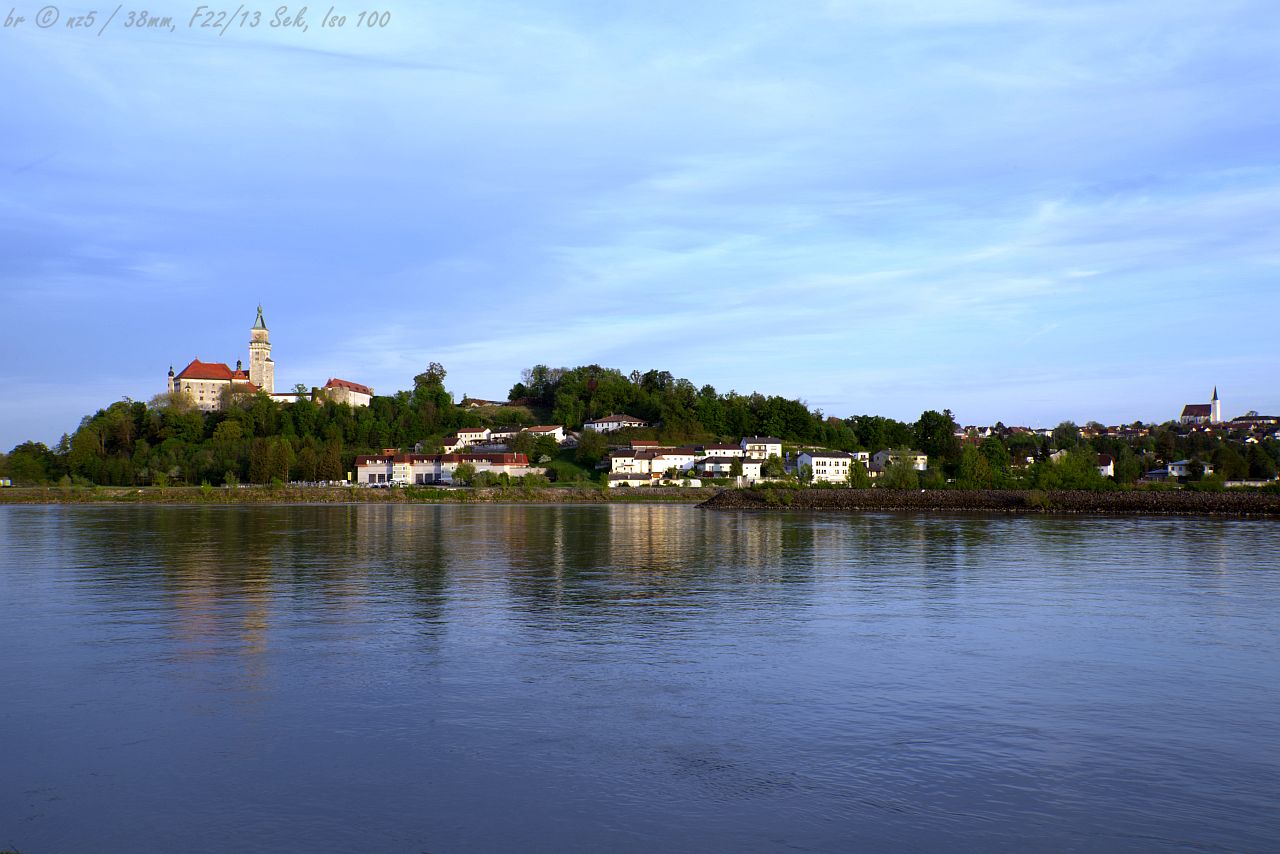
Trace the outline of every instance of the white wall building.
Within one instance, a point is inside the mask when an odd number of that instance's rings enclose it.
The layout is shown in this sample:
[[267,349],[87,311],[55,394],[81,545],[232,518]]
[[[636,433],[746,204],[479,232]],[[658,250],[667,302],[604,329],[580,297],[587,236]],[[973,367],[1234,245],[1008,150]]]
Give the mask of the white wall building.
[[464,463],[470,463],[477,472],[505,473],[513,477],[534,473],[541,474],[546,469],[530,466],[524,454],[417,454],[384,452],[378,455],[364,455],[356,458],[356,483],[364,486],[382,484],[417,485],[437,483],[451,484],[456,467]]
[[812,473],[812,480],[835,483],[843,483],[848,482],[850,467],[853,461],[852,455],[846,452],[832,451],[807,450],[800,452],[797,456],[797,463],[800,467],[809,466]]
[[766,460],[771,456],[782,457],[782,443],[780,439],[773,437],[757,437],[744,437],[741,441],[740,446],[749,458],[761,460]]
[[557,425],[540,425],[526,428],[522,431],[538,436],[550,436],[555,439],[558,444],[562,444],[565,440],[565,432],[563,426]]
[[612,414],[601,418],[592,420],[584,423],[584,429],[600,432],[610,432],[630,428],[641,428],[646,426],[646,422],[625,414]]
[[[895,450],[882,450],[875,453],[871,458],[871,464],[878,470],[884,470],[892,463],[902,458],[902,454]],[[906,457],[916,471],[923,471],[927,469],[928,459],[926,455],[917,451],[906,451]]]

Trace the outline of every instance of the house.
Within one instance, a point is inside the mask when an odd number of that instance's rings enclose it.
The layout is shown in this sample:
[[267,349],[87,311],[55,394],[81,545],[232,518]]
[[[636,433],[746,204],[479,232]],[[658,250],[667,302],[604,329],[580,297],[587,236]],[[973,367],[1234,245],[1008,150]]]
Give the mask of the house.
[[746,450],[739,445],[731,444],[714,444],[700,447],[702,454],[709,457],[713,456],[718,457],[722,456],[733,457],[744,457],[746,454]]
[[634,450],[653,450],[664,447],[661,443],[655,440],[644,440],[634,439],[630,441],[630,447]]
[[744,437],[739,444],[746,456],[753,459],[766,460],[771,456],[782,457],[782,443],[780,439],[773,437],[764,437],[755,436],[751,437]]
[[525,428],[521,431],[531,434],[536,437],[545,436],[549,436],[554,439],[559,444],[563,444],[566,438],[563,426],[557,425],[540,425]]
[[687,472],[693,468],[700,456],[694,448],[684,447],[652,450],[646,452],[652,455],[650,459],[650,471],[657,473],[664,473],[674,468],[681,472]]
[[[1168,463],[1166,468],[1168,477],[1172,478],[1183,479],[1191,477],[1193,473],[1194,461],[1190,460],[1182,460]],[[1212,475],[1213,471],[1212,466],[1207,463],[1200,463],[1203,470],[1202,474],[1206,477]]]
[[1202,404],[1186,404],[1183,409],[1180,420],[1183,425],[1204,425],[1220,423],[1222,421],[1221,414],[1221,408],[1217,390],[1215,385],[1210,403]]
[[355,382],[331,377],[320,391],[325,398],[336,403],[345,403],[353,407],[364,407],[369,405],[374,394],[373,388]]
[[521,432],[521,427],[514,425],[509,425],[492,428],[489,433],[489,441],[493,443],[508,443],[517,435]]
[[490,438],[490,432],[488,428],[460,428],[455,434],[460,441],[467,446],[471,446],[486,443]]
[[646,422],[625,414],[612,414],[601,418],[592,420],[584,423],[584,429],[600,432],[612,432],[623,429],[634,428],[641,428],[646,426]]
[[626,450],[614,452],[609,455],[610,473],[649,474],[652,457],[652,452]]
[[711,456],[699,459],[693,467],[702,477],[719,478],[735,477],[734,471],[735,465],[741,466],[741,474],[737,476],[748,482],[754,482],[761,479],[762,462],[758,460],[751,460],[741,456]]
[[802,468],[808,465],[814,481],[837,483],[844,483],[848,481],[850,468],[854,460],[853,456],[847,452],[819,450],[804,450],[797,455],[797,465]]
[[913,469],[917,471],[927,470],[928,460],[926,455],[917,451],[900,452],[895,450],[882,450],[871,456],[871,467],[876,471],[883,471],[891,464],[903,458],[904,452]]
[[1111,478],[1115,476],[1114,458],[1107,454],[1098,454],[1096,462],[1097,470],[1101,476]]
[[651,485],[652,481],[651,476],[647,474],[625,473],[612,473],[608,475],[607,484],[609,488],[628,487],[646,487]]
[[467,447],[467,444],[458,433],[453,433],[443,438],[440,444],[440,448],[443,453],[451,453],[459,451]]
[[454,473],[459,465],[469,462],[479,472],[505,473],[513,477],[533,473],[542,473],[544,469],[530,466],[524,454],[497,453],[493,454],[419,454],[401,453],[394,449],[385,449],[382,454],[357,456],[356,461],[356,483],[365,486],[383,484],[414,485],[438,483],[452,483]]

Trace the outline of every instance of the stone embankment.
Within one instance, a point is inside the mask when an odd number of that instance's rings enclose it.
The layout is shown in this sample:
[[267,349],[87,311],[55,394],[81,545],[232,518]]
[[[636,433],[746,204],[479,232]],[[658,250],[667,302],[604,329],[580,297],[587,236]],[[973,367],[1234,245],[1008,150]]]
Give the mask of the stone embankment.
[[1233,491],[1221,492],[1197,492],[1186,490],[1047,491],[981,490],[899,490],[875,488],[871,489],[822,489],[794,490],[780,489],[722,490],[700,506],[708,509],[725,510],[892,511],[964,511],[1012,513],[1186,515],[1249,516],[1280,517],[1280,495]]

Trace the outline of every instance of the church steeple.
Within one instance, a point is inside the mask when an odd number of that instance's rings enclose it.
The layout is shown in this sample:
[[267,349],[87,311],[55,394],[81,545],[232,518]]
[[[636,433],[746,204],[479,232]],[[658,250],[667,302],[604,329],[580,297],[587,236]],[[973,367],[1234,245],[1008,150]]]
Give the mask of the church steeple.
[[255,329],[267,330],[263,315],[263,309],[260,303],[257,308],[257,314],[255,322],[252,328]]
[[1218,399],[1218,392],[1215,384],[1215,386],[1213,392],[1213,394],[1211,400],[1213,401],[1217,401]]
[[1210,423],[1217,424],[1222,422],[1221,407],[1217,389],[1215,385],[1210,405],[1211,410],[1210,419]]

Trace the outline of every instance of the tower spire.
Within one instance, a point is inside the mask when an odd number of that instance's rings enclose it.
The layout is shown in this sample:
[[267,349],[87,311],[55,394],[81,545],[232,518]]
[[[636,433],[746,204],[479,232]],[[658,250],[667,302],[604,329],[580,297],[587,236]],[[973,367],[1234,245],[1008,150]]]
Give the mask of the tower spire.
[[1218,400],[1218,392],[1215,384],[1215,386],[1213,392],[1213,394],[1211,400],[1215,400],[1214,401]]
[[263,315],[263,309],[260,303],[257,308],[257,313],[255,322],[252,328],[255,329],[267,329]]

